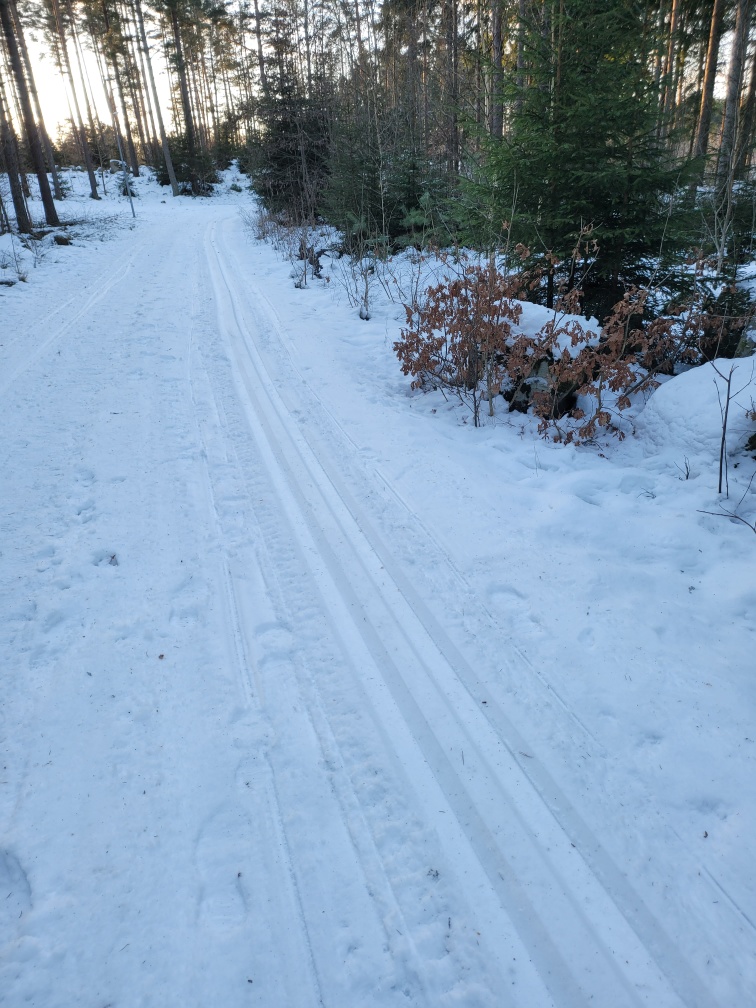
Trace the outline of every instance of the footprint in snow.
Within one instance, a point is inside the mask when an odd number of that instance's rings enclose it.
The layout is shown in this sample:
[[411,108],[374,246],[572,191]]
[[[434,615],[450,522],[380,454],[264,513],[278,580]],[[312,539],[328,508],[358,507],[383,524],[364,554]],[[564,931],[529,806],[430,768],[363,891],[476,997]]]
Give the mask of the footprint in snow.
[[206,924],[219,929],[233,929],[242,925],[247,917],[248,903],[244,873],[250,841],[251,826],[247,817],[241,809],[230,806],[222,808],[210,817],[201,830],[196,846],[196,861],[201,882],[199,894],[200,917]]
[[11,852],[0,850],[0,934],[8,935],[12,927],[21,921],[24,915],[31,907],[31,891],[27,877],[17,858]]

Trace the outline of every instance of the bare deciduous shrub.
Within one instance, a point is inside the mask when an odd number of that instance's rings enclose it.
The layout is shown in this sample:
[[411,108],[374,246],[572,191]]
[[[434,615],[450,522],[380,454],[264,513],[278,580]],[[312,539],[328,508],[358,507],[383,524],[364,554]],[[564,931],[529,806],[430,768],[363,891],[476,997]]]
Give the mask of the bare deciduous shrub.
[[711,320],[697,303],[644,323],[643,318],[651,291],[637,288],[628,290],[599,328],[589,329],[577,316],[582,292],[576,288],[558,300],[552,316],[533,336],[517,331],[522,309],[520,301],[541,280],[538,274],[503,276],[491,261],[487,266],[462,258],[456,276],[429,288],[421,302],[406,306],[406,324],[394,346],[404,373],[413,377],[412,388],[440,388],[453,391],[471,406],[476,427],[480,422],[480,402],[487,400],[492,417],[494,397],[501,393],[509,403],[509,409],[532,410],[540,419],[540,433],[566,443],[590,440],[603,428],[623,437],[618,415],[630,406],[633,395],[656,388],[658,373],[672,374],[677,363],[696,361],[700,356],[700,341]]
[[493,416],[493,399],[500,391],[507,372],[507,363],[514,326],[519,320],[523,308],[517,299],[523,292],[517,277],[503,277],[493,262],[483,266],[462,257],[456,276],[429,288],[421,303],[406,305],[406,324],[393,348],[401,361],[403,373],[413,377],[412,388],[442,388],[453,392],[471,404],[475,426],[480,424],[480,405],[484,396],[489,400],[489,411]]

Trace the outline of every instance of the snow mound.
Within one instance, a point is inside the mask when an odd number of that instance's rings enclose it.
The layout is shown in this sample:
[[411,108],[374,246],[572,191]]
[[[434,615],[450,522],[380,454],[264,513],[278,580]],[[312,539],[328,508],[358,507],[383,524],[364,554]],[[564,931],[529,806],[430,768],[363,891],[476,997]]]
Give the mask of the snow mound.
[[549,323],[554,323],[557,328],[583,333],[584,337],[578,345],[574,346],[570,337],[564,334],[559,337],[557,344],[558,352],[567,351],[573,359],[587,346],[593,346],[598,342],[601,325],[595,317],[587,318],[581,315],[575,315],[549,309],[544,306],[528,302],[521,302],[523,310],[518,329],[526,335],[534,337]]
[[735,360],[719,359],[692,369],[667,381],[654,392],[638,419],[637,432],[656,448],[683,448],[687,453],[713,458],[718,456],[722,430],[722,410],[727,402],[726,381],[732,369],[731,398],[728,417],[728,445],[731,452],[741,449],[756,427],[747,415],[756,405],[756,358]]

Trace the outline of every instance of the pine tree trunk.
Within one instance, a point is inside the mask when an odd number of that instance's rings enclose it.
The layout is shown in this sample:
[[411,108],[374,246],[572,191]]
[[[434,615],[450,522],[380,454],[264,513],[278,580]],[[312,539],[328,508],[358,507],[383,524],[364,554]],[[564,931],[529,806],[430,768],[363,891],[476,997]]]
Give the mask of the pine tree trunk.
[[119,122],[115,100],[108,70],[107,58],[101,46],[95,41],[94,51],[97,60],[101,83],[107,102],[112,126],[120,159],[124,161],[124,144]]
[[[128,117],[121,79],[117,50],[111,47],[109,53],[105,48],[104,39],[100,39],[104,65],[100,69],[106,91],[109,95],[109,102],[115,130],[119,144],[121,159],[124,158],[123,144],[125,143],[126,149],[131,165],[132,174],[137,178],[139,174],[139,166]],[[110,82],[109,76],[106,72],[109,61],[111,65],[115,88],[115,92],[118,96],[123,122],[123,136],[120,132],[113,91]],[[102,9],[106,35],[110,32],[111,28],[107,5],[104,1]]]
[[139,32],[138,23],[135,15],[135,32],[132,44],[134,59],[139,68],[140,88],[140,101],[141,99],[149,152],[149,163],[154,166],[157,161],[158,133],[154,114],[151,89],[147,86],[148,76]]
[[[33,73],[27,45],[23,33],[19,29],[17,36],[22,60],[25,67],[29,88],[46,163],[52,177],[54,198],[61,201],[64,197],[56,165],[52,145],[45,126]],[[17,11],[14,7],[14,12],[17,17]]]
[[[148,147],[147,135],[145,127],[144,110],[142,102],[141,87],[138,88],[132,73],[127,73],[127,85],[131,109],[132,109],[137,136],[142,156],[142,160],[149,163],[151,159],[150,153]],[[138,173],[138,158],[137,160],[137,175]]]
[[175,173],[166,133],[150,56],[141,6],[141,0],[135,0],[139,34],[149,81],[153,97],[155,113],[158,125],[162,150],[168,176],[174,198],[179,195],[179,189]]
[[414,5],[412,5],[407,16],[407,64],[409,128],[413,150],[417,145],[417,139],[416,132],[419,83],[417,37],[417,28]]
[[122,83],[120,68],[116,58],[113,59],[113,71],[115,88],[121,112],[123,133],[126,146],[127,156],[131,166],[131,171],[134,177],[139,177],[139,164],[130,124]]
[[33,164],[37,176],[47,224],[51,226],[59,226],[60,222],[54,203],[46,170],[40,137],[33,114],[29,91],[24,74],[10,5],[13,0],[0,0],[0,24],[6,40],[7,49],[20,103],[25,130],[29,144]]
[[192,109],[190,99],[188,78],[179,23],[176,8],[170,10],[170,16],[179,85],[188,153],[191,161],[190,172],[192,191],[195,195],[199,195],[200,189],[194,162],[196,158],[197,150],[196,134]]
[[106,192],[105,176],[103,165],[103,142],[99,122],[95,123],[90,96],[91,85],[81,58],[80,43],[71,6],[71,0],[67,0],[67,5],[70,21],[78,72],[82,85],[87,116],[91,137],[97,148],[97,154],[100,164],[101,181],[104,195]]
[[28,213],[19,177],[19,171],[17,143],[7,115],[1,89],[0,92],[0,143],[3,158],[8,175],[9,185],[19,233],[29,234],[33,228]]
[[722,188],[732,174],[738,131],[738,117],[750,18],[750,0],[738,0],[736,11],[736,21],[727,80],[727,87],[720,145],[717,162],[716,180],[718,188]]
[[693,158],[703,158],[707,153],[712,114],[714,92],[725,9],[725,0],[714,0],[714,5],[712,13],[706,58],[700,108],[693,150]]
[[67,41],[62,21],[58,0],[53,0],[52,5],[58,38],[61,72],[66,76],[73,103],[74,119],[72,123],[83,157],[90,185],[90,197],[95,200],[99,199],[94,168],[83,123],[68,52]]
[[737,180],[745,177],[754,142],[754,127],[756,120],[756,54],[753,55],[751,63],[749,83],[747,94],[743,100],[740,112],[740,127],[736,154],[734,176]]
[[495,139],[501,139],[503,135],[503,67],[502,61],[503,55],[502,22],[502,0],[493,0],[491,12],[492,50],[492,74],[491,85],[492,89],[491,106],[491,136]]
[[662,105],[662,136],[666,135],[670,128],[673,120],[675,101],[675,73],[677,40],[680,15],[681,0],[672,0],[672,5],[667,43],[667,51],[664,66],[664,95]]
[[132,110],[143,161],[149,164],[153,163],[154,159],[149,142],[149,126],[146,114],[144,100],[144,86],[140,70],[140,66],[136,44],[136,32],[131,30],[133,22],[130,12],[124,15],[124,26],[127,32],[126,38],[128,53],[128,58],[126,62],[126,84]]
[[258,63],[261,86],[264,98],[269,97],[269,88],[266,70],[266,63],[263,48],[261,24],[258,0],[254,0],[255,35],[256,39],[258,56]]
[[458,165],[459,135],[457,115],[458,95],[457,17],[457,0],[444,0],[444,10],[446,45],[446,85],[445,89],[446,119],[446,151],[447,169],[450,175],[456,175]]
[[523,95],[525,84],[525,44],[526,22],[526,0],[518,0],[517,54],[516,57],[516,95],[514,105],[514,111],[516,115],[521,111],[523,102]]

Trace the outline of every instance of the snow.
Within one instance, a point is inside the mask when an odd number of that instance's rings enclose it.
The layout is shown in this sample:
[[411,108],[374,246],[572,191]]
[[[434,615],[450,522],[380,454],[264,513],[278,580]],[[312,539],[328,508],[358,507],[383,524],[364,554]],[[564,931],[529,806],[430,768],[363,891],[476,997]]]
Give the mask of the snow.
[[[658,449],[666,445],[694,455],[711,466],[718,460],[722,431],[722,411],[727,405],[727,385],[730,378],[730,401],[727,420],[727,434],[733,449],[743,449],[756,426],[750,416],[756,408],[756,358],[747,358],[733,361],[724,359],[714,361],[681,374],[658,389],[642,413],[639,423],[645,438]],[[695,410],[690,409],[690,403],[695,403]]]
[[361,321],[335,280],[293,289],[290,267],[243,225],[253,201],[232,171],[211,200],[171,199],[148,178],[139,179],[135,222],[124,199],[65,201],[72,244],[27,257],[27,282],[0,288],[1,546],[0,1002],[12,1006],[386,1006],[720,1008],[756,1002],[754,533],[724,511],[756,521],[751,401],[756,395],[751,359],[737,362],[729,424],[729,499],[717,496],[721,380],[710,365],[670,379],[632,413],[635,435],[578,448],[539,439],[533,419],[503,409],[476,430],[466,408],[438,394],[412,393],[391,350],[405,312],[376,293],[370,322]]

